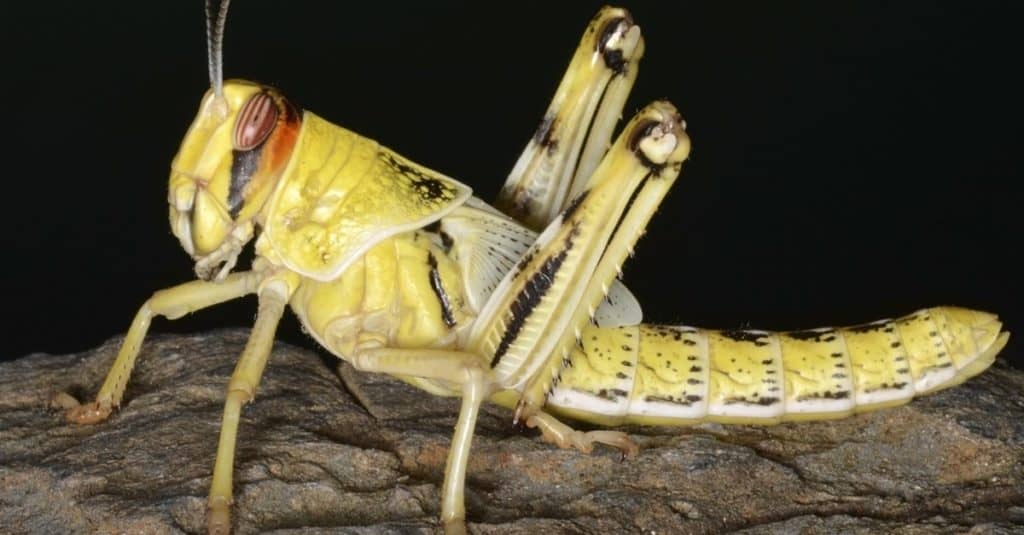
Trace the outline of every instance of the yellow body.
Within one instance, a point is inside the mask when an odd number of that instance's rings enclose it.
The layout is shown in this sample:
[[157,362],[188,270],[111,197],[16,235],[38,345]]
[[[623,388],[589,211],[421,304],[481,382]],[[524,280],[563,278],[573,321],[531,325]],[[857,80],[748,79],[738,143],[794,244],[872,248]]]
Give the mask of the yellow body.
[[[546,401],[553,411],[600,424],[639,423],[690,424],[708,421],[772,425],[781,421],[844,417],[857,412],[901,404],[915,396],[956,384],[986,367],[1007,339],[994,315],[947,307],[923,310],[902,318],[856,327],[774,334],[761,331],[712,331],[681,326],[635,325],[612,327],[587,326],[567,362],[555,361],[557,382]],[[348,361],[359,350],[373,348],[460,348],[483,309],[472,304],[466,282],[473,266],[459,261],[454,252],[472,256],[474,249],[489,246],[476,236],[441,238],[447,214],[456,219],[475,209],[463,206],[471,191],[460,183],[409,161],[374,142],[305,111],[295,151],[263,209],[256,213],[266,227],[255,247],[258,256],[301,276],[289,303],[310,335],[334,354]],[[525,355],[518,360],[506,358],[507,372],[497,368],[501,389],[521,389],[542,358],[528,363]],[[458,395],[454,386],[412,377],[402,378],[435,394]],[[618,182],[606,185],[608,202],[620,199]],[[505,303],[488,303],[495,310],[508,310],[511,293]],[[512,219],[489,214],[509,226],[520,225]],[[439,284],[448,306],[443,305],[434,284]],[[520,237],[533,237],[527,229],[518,228]],[[481,353],[495,349],[495,337]],[[233,95],[233,83],[224,90]]]
[[[781,421],[832,418],[903,403],[915,396],[956,384],[986,367],[1007,339],[993,314],[941,307],[859,327],[777,334],[760,331],[714,331],[678,326],[636,325],[609,327],[587,325],[569,360],[506,357],[496,369],[502,390],[525,390],[527,380],[544,361],[551,361],[553,387],[546,401],[553,411],[600,424],[638,423],[691,424],[707,420],[728,423],[774,424]],[[375,348],[462,348],[483,307],[473,305],[470,269],[502,269],[460,262],[456,254],[473,255],[488,244],[476,236],[441,238],[448,214],[457,219],[472,211],[514,228],[524,240],[536,237],[515,220],[465,205],[471,190],[450,178],[406,160],[377,143],[304,111],[295,150],[256,217],[265,227],[256,246],[257,256],[300,277],[289,303],[309,334],[334,354],[348,361],[359,350]],[[437,395],[458,395],[455,385],[407,376],[402,378]],[[618,182],[591,189],[591,200],[605,190],[608,206],[623,201]],[[226,95],[251,95],[259,86],[235,82],[225,85]],[[534,336],[554,340],[565,327],[546,323]],[[196,204],[218,204],[215,197],[199,188]],[[502,302],[487,303],[492,310],[508,310],[514,291]],[[485,339],[481,357],[497,345],[496,335]],[[514,397],[501,393],[495,399],[508,405]],[[226,178],[210,182],[226,192]],[[555,354],[561,349],[552,343],[544,353]],[[182,177],[177,172],[172,179],[172,192]],[[522,249],[512,248],[504,253],[511,257]],[[186,176],[204,173],[201,165]],[[569,288],[580,283],[555,281]],[[214,235],[226,236],[230,226]],[[447,305],[439,299],[438,283]],[[204,132],[201,122],[192,131]]]
[[[702,422],[772,424],[789,420],[827,419],[904,403],[913,397],[960,383],[989,366],[1008,338],[995,315],[952,307],[927,308],[905,317],[858,326],[783,333],[724,331],[644,324],[639,304],[615,277],[689,156],[690,142],[682,117],[669,102],[655,102],[641,109],[609,143],[645,48],[639,28],[625,10],[606,7],[591,21],[543,121],[515,166],[494,209],[454,179],[410,161],[373,141],[292,106],[277,89],[246,81],[221,82],[219,48],[225,7],[215,11],[208,3],[211,87],[172,164],[169,191],[171,229],[196,263],[197,280],[155,293],[140,309],[95,401],[69,410],[68,419],[78,423],[102,422],[121,401],[128,378],[153,316],[173,318],[254,292],[260,298],[256,324],[228,385],[209,503],[209,532],[229,532],[234,455],[242,405],[254,398],[284,308],[290,305],[308,332],[330,352],[361,370],[392,374],[434,394],[462,396],[462,404],[445,471],[441,518],[450,534],[464,533],[463,490],[474,425],[481,403],[488,399],[515,409],[513,418],[539,430],[547,441],[588,452],[598,442],[633,453],[637,446],[622,431],[575,431],[552,416],[559,414],[608,425],[638,423],[687,425]],[[241,252],[254,238],[256,258],[250,271],[231,273]]]

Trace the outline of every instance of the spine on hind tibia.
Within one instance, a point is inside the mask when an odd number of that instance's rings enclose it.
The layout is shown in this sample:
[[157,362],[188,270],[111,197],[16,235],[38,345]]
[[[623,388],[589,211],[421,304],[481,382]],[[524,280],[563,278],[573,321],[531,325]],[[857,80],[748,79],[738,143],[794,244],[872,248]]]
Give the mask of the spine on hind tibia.
[[782,421],[838,418],[860,412],[902,404],[914,397],[958,384],[988,368],[1009,337],[994,314],[960,308],[936,307],[917,311],[904,317],[845,328],[823,328],[781,333],[752,330],[710,330],[681,326],[641,325],[613,328],[587,327],[546,401],[551,412],[607,425],[620,423],[689,424],[710,421],[727,423],[770,424]]

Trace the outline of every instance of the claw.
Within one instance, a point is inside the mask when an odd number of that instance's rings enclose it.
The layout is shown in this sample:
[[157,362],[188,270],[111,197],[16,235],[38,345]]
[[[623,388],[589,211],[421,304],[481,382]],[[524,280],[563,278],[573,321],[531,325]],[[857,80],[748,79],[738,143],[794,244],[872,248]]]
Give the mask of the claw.
[[66,411],[79,406],[80,404],[77,399],[65,392],[58,392],[53,395],[49,401],[49,408],[57,410],[62,410]]
[[513,413],[513,425],[517,427],[521,428],[528,419],[526,416],[527,407],[524,400],[520,399]]
[[230,502],[222,498],[217,499],[211,499],[209,504],[207,520],[207,531],[208,535],[228,535],[230,532]]
[[111,413],[113,408],[110,403],[98,400],[87,404],[78,405],[67,409],[65,413],[65,418],[68,422],[83,425],[95,424],[103,421],[107,419]]
[[592,453],[594,444],[600,443],[620,450],[623,459],[634,456],[639,453],[639,447],[625,432],[602,430],[583,432],[575,430],[546,413],[539,413],[530,417],[526,421],[527,426],[539,428],[545,441],[556,445],[563,449],[574,448],[583,453]]
[[444,531],[445,535],[465,535],[467,532],[464,519],[454,519],[444,522]]

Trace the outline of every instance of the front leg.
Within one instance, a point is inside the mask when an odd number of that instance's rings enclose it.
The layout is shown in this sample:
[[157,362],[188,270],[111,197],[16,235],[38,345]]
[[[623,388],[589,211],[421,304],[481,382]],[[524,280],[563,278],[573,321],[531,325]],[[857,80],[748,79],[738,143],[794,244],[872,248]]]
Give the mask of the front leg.
[[494,384],[492,376],[485,363],[475,354],[446,350],[427,349],[413,350],[382,348],[359,351],[351,361],[355,368],[364,371],[411,376],[448,381],[462,386],[462,404],[448,455],[442,493],[442,521],[447,535],[455,535],[466,533],[464,496],[466,469],[476,421],[481,403],[489,396]]
[[[223,282],[194,281],[158,291],[140,307],[131,325],[114,362],[94,402],[70,407],[64,415],[69,422],[80,424],[93,424],[105,420],[120,403],[130,375],[153,317],[162,316],[174,320],[194,311],[237,298],[255,291],[260,275],[257,271],[230,274]],[[65,394],[61,399],[70,399]]]

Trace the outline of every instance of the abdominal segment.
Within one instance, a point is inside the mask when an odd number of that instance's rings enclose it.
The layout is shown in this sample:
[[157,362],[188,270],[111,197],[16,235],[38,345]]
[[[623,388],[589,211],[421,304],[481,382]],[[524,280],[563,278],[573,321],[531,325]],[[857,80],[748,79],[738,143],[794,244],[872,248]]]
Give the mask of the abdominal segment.
[[640,325],[608,329],[591,326],[585,329],[548,398],[548,408],[553,412],[605,425],[624,423],[683,425],[710,421],[727,423],[772,424],[783,421],[840,418],[856,413],[902,404],[914,397],[955,385],[984,370],[1003,346],[1010,333],[1000,332],[1001,324],[993,314],[953,307],[934,307],[897,318],[850,327],[831,327],[779,333],[755,330],[711,330],[682,326]]

